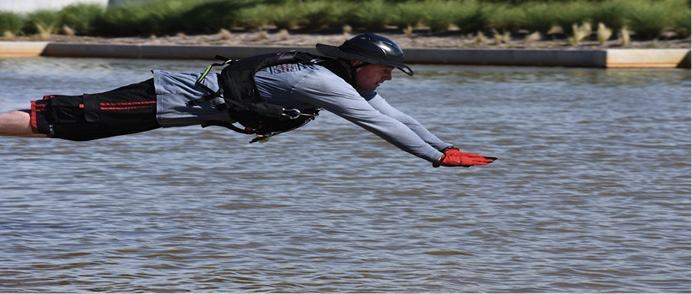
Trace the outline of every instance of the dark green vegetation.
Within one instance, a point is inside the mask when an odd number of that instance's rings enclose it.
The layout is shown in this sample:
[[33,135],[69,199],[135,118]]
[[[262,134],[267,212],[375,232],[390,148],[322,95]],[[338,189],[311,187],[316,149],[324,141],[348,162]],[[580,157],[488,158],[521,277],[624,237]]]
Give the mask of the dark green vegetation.
[[0,11],[0,32],[4,32],[5,36],[62,33],[69,34],[103,36],[139,36],[185,33],[215,33],[222,29],[259,30],[271,26],[281,29],[326,30],[340,30],[347,26],[359,30],[377,30],[397,28],[403,32],[424,28],[433,33],[444,33],[453,28],[465,33],[474,33],[481,31],[540,33],[545,34],[560,27],[565,36],[574,34],[573,25],[591,24],[595,28],[600,22],[613,31],[627,30],[642,38],[656,38],[665,33],[667,37],[686,38],[690,36],[690,2],[686,0],[547,0],[540,1],[500,0],[427,0],[411,1],[379,0],[343,1],[317,0],[250,1],[246,0],[159,0],[161,1],[128,3],[105,8],[96,5],[82,4],[68,6],[59,11],[39,11],[25,15]]

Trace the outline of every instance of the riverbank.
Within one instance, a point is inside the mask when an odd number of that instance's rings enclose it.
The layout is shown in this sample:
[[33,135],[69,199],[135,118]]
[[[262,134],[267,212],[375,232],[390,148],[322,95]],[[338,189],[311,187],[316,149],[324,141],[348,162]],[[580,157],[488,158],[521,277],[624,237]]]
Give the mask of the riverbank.
[[[620,39],[613,37],[603,44],[595,40],[587,39],[573,45],[566,38],[555,35],[544,36],[540,39],[523,34],[500,36],[469,34],[462,34],[457,31],[451,31],[439,34],[431,34],[426,30],[415,31],[410,34],[404,34],[397,30],[390,30],[377,33],[393,40],[403,48],[435,48],[498,49],[550,49],[573,50],[624,49],[690,49],[690,38],[682,39],[643,39],[631,38],[627,45],[623,45]],[[337,32],[320,32],[316,33],[303,31],[265,30],[256,32],[240,31],[223,31],[213,34],[188,35],[184,34],[142,37],[115,37],[111,38],[103,37],[59,35],[55,34],[44,38],[37,36],[18,36],[6,41],[40,41],[66,43],[125,44],[152,45],[196,45],[219,46],[286,46],[313,47],[316,43],[335,44],[340,44],[353,34]]]
[[[397,32],[377,32],[395,41],[404,49],[409,63],[447,64],[594,67],[606,68],[623,67],[690,67],[690,39],[652,40],[632,40],[624,47],[619,40],[611,40],[601,45],[597,41],[587,40],[571,46],[567,40],[556,38],[530,41],[524,36],[511,36],[502,40],[476,36],[462,36],[452,33],[432,35],[424,32],[409,35]],[[113,38],[78,36],[52,35],[39,42],[36,37],[17,37],[10,41],[0,42],[0,56],[41,56],[188,59],[209,59],[219,53],[231,58],[241,58],[256,54],[293,49],[312,51],[316,43],[340,44],[351,35],[343,33],[289,33],[285,31],[233,32],[223,31],[216,34],[137,37],[125,37]]]

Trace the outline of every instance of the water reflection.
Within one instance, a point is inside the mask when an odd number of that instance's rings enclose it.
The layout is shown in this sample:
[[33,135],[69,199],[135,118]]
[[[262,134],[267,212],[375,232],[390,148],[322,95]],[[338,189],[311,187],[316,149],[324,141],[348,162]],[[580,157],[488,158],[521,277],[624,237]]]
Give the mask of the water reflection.
[[[489,167],[462,169],[432,169],[429,164],[395,149],[374,136],[327,112],[300,131],[279,136],[264,144],[247,144],[248,138],[220,128],[177,128],[86,143],[1,137],[0,230],[0,289],[13,292],[142,291],[210,291],[334,292],[359,291],[434,292],[682,292],[690,289],[690,71],[681,70],[603,70],[599,69],[417,66],[414,78],[401,75],[383,85],[381,93],[392,104],[420,120],[436,134],[470,151],[501,157]],[[184,72],[199,71],[209,62],[88,59],[29,58],[0,60],[0,109],[28,108],[27,101],[51,93],[69,94],[101,91],[149,78],[152,67]]]

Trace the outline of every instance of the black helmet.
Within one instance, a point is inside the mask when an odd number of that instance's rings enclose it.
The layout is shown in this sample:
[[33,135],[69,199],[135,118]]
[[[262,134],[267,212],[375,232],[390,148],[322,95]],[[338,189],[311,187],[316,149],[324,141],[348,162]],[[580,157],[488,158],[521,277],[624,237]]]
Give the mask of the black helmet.
[[316,49],[323,54],[327,56],[348,60],[362,61],[371,64],[392,66],[398,68],[409,76],[413,76],[413,71],[403,63],[404,54],[401,48],[391,40],[382,36],[370,33],[360,34],[350,38],[341,45],[337,47],[323,44],[317,44]]

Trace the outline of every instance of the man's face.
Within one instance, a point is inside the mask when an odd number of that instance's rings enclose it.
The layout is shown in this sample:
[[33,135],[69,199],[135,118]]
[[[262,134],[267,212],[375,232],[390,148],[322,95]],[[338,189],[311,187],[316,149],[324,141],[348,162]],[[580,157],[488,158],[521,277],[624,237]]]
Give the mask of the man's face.
[[365,65],[367,66],[360,67],[356,69],[356,84],[358,88],[368,91],[374,91],[378,87],[385,81],[392,79],[392,72],[394,67],[382,65]]

